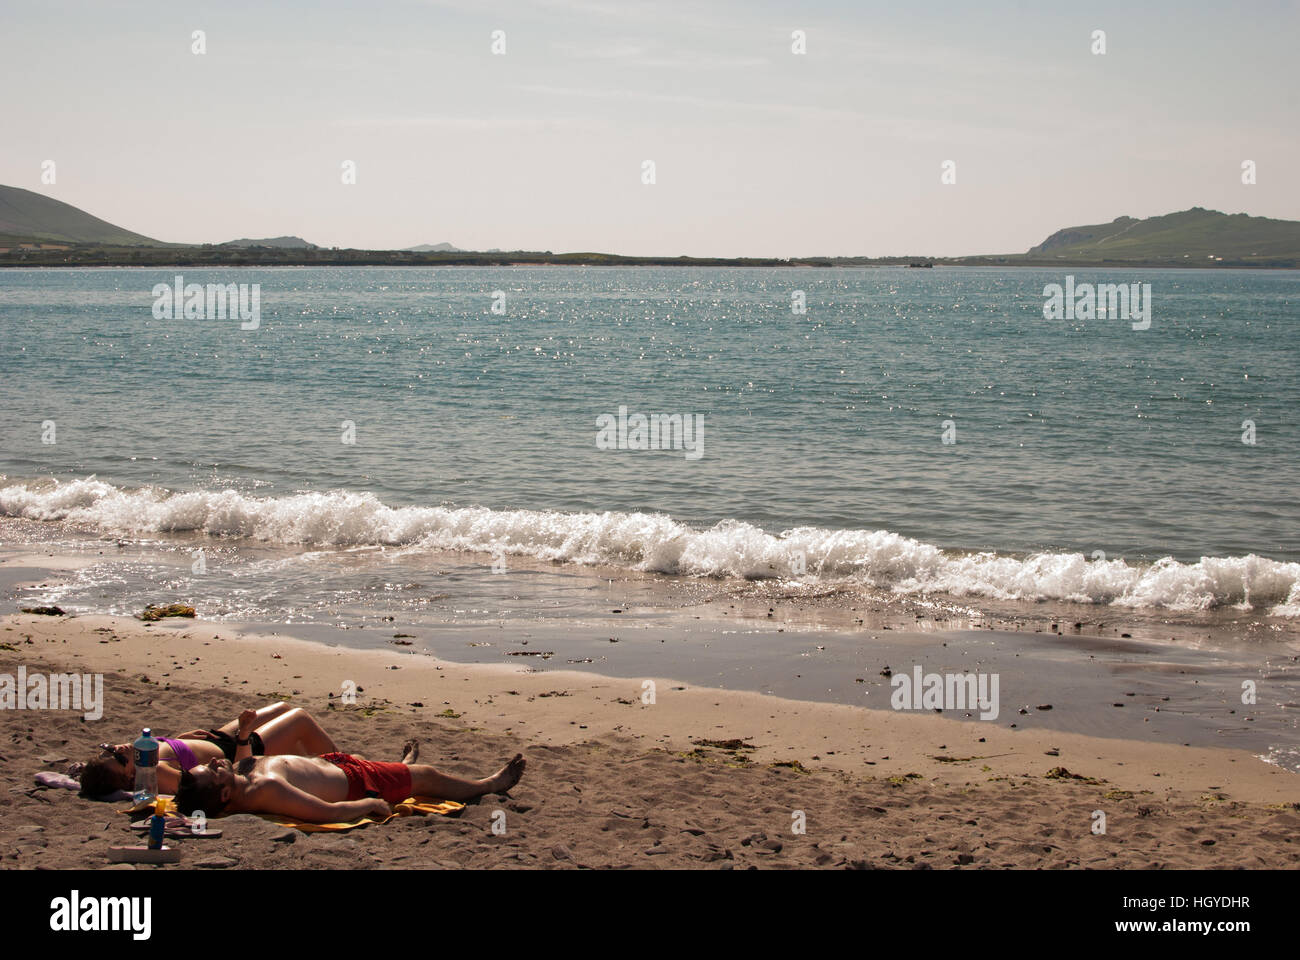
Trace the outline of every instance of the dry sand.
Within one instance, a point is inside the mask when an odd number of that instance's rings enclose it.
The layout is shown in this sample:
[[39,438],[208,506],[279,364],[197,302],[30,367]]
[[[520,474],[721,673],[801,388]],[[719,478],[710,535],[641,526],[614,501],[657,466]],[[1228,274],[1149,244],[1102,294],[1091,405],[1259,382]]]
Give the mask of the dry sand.
[[[241,636],[225,625],[184,620],[149,626],[125,617],[49,617],[18,615],[0,620],[0,669],[104,674],[104,716],[91,722],[72,712],[0,711],[0,848],[4,867],[104,868],[108,846],[135,842],[116,806],[79,799],[72,791],[35,789],[33,775],[88,757],[100,740],[127,741],[145,724],[164,732],[223,723],[248,707],[283,699],[312,711],[342,749],[394,761],[408,736],[422,739],[421,760],[463,775],[486,775],[517,751],[529,758],[528,773],[508,797],[487,796],[455,818],[411,818],[336,835],[296,833],[250,817],[225,818],[221,839],[182,841],[186,868],[492,867],[496,866],[687,867],[1289,867],[1300,862],[1297,776],[1240,751],[1093,738],[1063,732],[1009,729],[1009,719],[988,723],[696,688],[656,677],[655,704],[642,703],[643,682],[568,671],[529,672],[526,665],[460,665],[403,650],[358,651],[279,636]],[[505,810],[506,833],[497,837],[490,828],[494,811]],[[356,705],[339,702],[345,680],[357,684]],[[744,749],[700,745],[700,741],[743,740]],[[1105,834],[1092,833],[1095,810],[1105,813]],[[800,810],[807,832],[791,829]]]

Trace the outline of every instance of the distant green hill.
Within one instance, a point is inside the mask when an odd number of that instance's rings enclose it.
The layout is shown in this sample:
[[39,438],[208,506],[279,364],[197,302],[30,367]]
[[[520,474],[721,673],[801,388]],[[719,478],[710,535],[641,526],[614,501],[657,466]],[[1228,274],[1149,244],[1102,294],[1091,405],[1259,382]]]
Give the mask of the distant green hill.
[[1300,222],[1224,213],[1200,208],[1141,220],[1123,216],[1110,223],[1061,229],[1024,254],[936,258],[916,255],[897,257],[704,258],[525,251],[472,253],[441,243],[397,251],[321,249],[296,236],[235,240],[220,244],[191,245],[162,242],[128,231],[62,202],[28,190],[0,185],[0,266],[52,264],[64,265],[341,264],[465,264],[482,265],[518,263],[734,266],[785,265],[833,266],[898,265],[1044,266],[1110,264],[1133,266],[1196,266],[1300,268]]
[[164,246],[168,245],[109,223],[68,204],[28,190],[0,185],[0,236],[26,239],[120,246]]
[[217,245],[224,247],[252,248],[303,249],[316,250],[317,246],[295,236],[282,236],[273,238],[253,239],[241,238]]
[[1245,214],[1230,215],[1195,206],[1189,210],[1140,220],[1123,216],[1107,224],[1073,227],[1058,231],[1027,252],[1026,257],[1076,260],[1207,260],[1213,257],[1225,260],[1241,260],[1255,258],[1300,258],[1300,222],[1249,216]]
[[441,242],[436,244],[424,244],[408,248],[404,248],[404,251],[425,253],[426,252],[441,252],[460,253],[464,251],[447,242]]

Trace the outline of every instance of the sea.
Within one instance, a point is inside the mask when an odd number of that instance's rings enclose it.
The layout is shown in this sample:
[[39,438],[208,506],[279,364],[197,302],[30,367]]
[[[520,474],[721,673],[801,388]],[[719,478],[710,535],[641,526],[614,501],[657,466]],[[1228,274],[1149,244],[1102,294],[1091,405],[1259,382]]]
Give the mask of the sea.
[[[925,603],[968,626],[993,613],[1026,619],[1145,624],[1193,658],[1209,633],[1239,637],[1252,670],[1295,654],[1300,598],[1300,273],[1285,270],[1072,268],[339,267],[0,269],[0,550],[77,558],[4,601],[56,604],[73,613],[132,613],[148,602],[190,601],[207,620],[356,630],[394,621],[430,627],[591,622],[602,636],[614,593],[658,617],[729,597],[832,598],[845,610]],[[1142,320],[1102,297],[1098,309],[1047,319],[1048,290],[1067,281],[1074,291],[1108,283],[1147,291],[1149,312]],[[173,311],[171,291],[235,284],[255,289],[256,319],[217,315],[209,298]]]

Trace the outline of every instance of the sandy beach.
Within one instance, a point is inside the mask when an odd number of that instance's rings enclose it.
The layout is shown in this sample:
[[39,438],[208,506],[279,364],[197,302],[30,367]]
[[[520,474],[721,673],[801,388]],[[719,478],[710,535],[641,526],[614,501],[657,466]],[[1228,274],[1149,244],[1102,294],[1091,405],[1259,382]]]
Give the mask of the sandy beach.
[[[33,777],[90,756],[94,743],[131,739],[144,724],[163,732],[224,723],[245,708],[283,700],[312,712],[342,749],[395,761],[406,738],[421,739],[421,760],[460,775],[484,776],[517,751],[529,759],[527,775],[507,796],[486,796],[454,818],[408,818],[340,834],[302,834],[247,816],[224,818],[221,839],[183,841],[183,868],[491,867],[740,868],[1292,868],[1300,858],[1293,842],[1300,820],[1295,775],[1242,750],[1093,737],[1052,729],[1013,729],[1014,715],[987,723],[690,686],[668,677],[614,678],[567,670],[532,671],[525,665],[458,664],[406,649],[357,650],[285,636],[244,635],[227,625],[177,619],[149,625],[128,617],[11,615],[2,620],[0,672],[103,674],[103,717],[91,721],[72,711],[0,711],[0,776],[4,781],[0,838],[6,868],[106,868],[108,847],[133,842],[119,804],[93,803],[65,790],[36,788]],[[507,832],[494,836],[490,821],[504,810]],[[346,681],[356,684],[356,704],[341,703]],[[1101,811],[1106,832],[1092,832]],[[642,701],[652,680],[654,703]]]
[[1164,1],[1098,10],[1025,3],[897,5],[527,0],[367,4],[219,4],[181,15],[174,3],[9,5],[0,50],[12,76],[0,173],[0,866],[19,939],[62,951],[238,938],[301,954],[400,949],[437,925],[514,946],[541,915],[572,936],[735,943],[779,924],[798,935],[873,934],[928,954],[986,943],[1030,948],[1192,937],[1241,949],[1243,935],[1291,929],[1290,883],[1300,871],[1300,206],[1294,78],[1300,3],[1250,11]]

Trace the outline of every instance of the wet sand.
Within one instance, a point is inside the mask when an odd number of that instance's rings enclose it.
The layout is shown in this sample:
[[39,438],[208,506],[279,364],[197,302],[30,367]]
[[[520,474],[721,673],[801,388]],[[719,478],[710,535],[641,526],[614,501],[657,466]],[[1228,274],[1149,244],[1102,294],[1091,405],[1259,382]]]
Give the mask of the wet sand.
[[[362,650],[400,648],[464,664],[523,665],[543,673],[568,670],[634,680],[664,676],[687,685],[886,710],[891,708],[891,677],[915,671],[995,675],[999,681],[999,714],[991,723],[1009,729],[1055,730],[1101,737],[1244,749],[1300,771],[1300,642],[1295,625],[1234,610],[1162,615],[1075,604],[985,604],[978,609],[960,600],[825,591],[774,581],[709,581],[565,564],[513,562],[504,575],[490,574],[491,556],[421,553],[413,570],[409,550],[325,551],[302,568],[324,570],[330,587],[367,583],[378,597],[283,613],[275,622],[220,614],[229,632],[299,637]],[[142,564],[151,578],[169,544],[75,539],[0,551],[0,586],[11,599],[12,609],[63,597],[63,585],[91,563],[114,571]],[[111,581],[100,591],[81,590],[78,604],[138,611],[144,602],[195,601],[202,617],[228,608],[221,598],[191,597],[136,573],[146,586]],[[257,569],[253,585],[303,563],[295,550],[217,544],[208,547],[264,554],[270,569]],[[10,521],[4,530],[49,537],[49,525]],[[188,567],[193,537],[176,537],[178,562]],[[211,575],[234,558],[213,558]],[[947,711],[962,720],[970,710]]]

